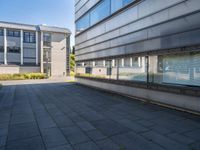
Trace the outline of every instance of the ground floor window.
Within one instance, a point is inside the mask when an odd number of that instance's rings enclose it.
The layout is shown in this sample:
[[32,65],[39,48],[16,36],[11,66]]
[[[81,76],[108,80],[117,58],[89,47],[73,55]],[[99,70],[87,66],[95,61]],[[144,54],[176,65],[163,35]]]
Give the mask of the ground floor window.
[[[82,75],[99,78],[108,78],[118,80],[136,81],[149,83],[164,84],[184,85],[187,86],[200,86],[200,52],[189,52],[187,53],[172,54],[162,55],[136,56],[132,55],[132,56],[121,57],[117,58],[109,59],[96,60],[84,62],[77,62],[76,73],[78,75]],[[80,66],[79,64],[85,64]]]

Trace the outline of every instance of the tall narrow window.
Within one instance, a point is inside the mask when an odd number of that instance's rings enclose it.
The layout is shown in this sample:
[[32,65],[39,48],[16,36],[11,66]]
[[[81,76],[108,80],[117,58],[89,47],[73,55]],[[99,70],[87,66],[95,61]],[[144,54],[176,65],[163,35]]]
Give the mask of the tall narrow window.
[[51,34],[47,33],[44,33],[43,41],[43,45],[46,46],[51,46]]

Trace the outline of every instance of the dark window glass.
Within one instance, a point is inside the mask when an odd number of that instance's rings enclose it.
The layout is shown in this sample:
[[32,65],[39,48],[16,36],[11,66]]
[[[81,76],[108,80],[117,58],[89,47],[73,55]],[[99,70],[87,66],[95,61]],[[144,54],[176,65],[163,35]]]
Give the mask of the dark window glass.
[[91,14],[90,19],[91,19],[90,21],[91,25],[92,25],[98,22],[106,17],[110,15],[110,0],[104,0],[103,2],[102,0],[102,4],[101,2],[97,7],[92,10],[90,16]]
[[8,30],[7,32],[7,36],[16,37],[20,37],[20,31],[18,31]]
[[47,33],[44,33],[43,40],[43,45],[46,46],[51,46],[51,34]]
[[4,47],[2,46],[0,46],[0,52],[4,52]]
[[3,36],[4,32],[3,34],[3,29],[0,29],[0,36]]
[[20,47],[7,47],[8,54],[9,53],[20,53]]
[[24,42],[27,43],[35,43],[36,41],[35,33],[28,32],[24,32]]

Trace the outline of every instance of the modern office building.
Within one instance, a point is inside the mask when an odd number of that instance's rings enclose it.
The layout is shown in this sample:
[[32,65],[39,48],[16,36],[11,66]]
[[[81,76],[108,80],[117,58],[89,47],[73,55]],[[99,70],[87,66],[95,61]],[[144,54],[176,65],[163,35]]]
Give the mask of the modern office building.
[[20,24],[16,23],[0,22],[0,74],[26,73],[30,73],[39,72],[48,74],[50,76],[66,76],[69,71],[69,55],[70,49],[69,45],[71,32],[67,29],[63,28],[40,25],[35,26],[35,25]]
[[83,84],[96,87],[145,100],[178,108],[200,112],[200,18],[200,0],[76,0],[75,8],[76,36],[76,44],[75,48],[76,60],[76,67],[77,81]]

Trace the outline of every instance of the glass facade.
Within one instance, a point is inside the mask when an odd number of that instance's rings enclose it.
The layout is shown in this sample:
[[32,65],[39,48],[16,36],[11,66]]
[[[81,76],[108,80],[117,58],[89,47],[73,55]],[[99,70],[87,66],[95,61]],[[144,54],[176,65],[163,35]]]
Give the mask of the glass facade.
[[136,0],[102,0],[102,1],[88,12],[76,22],[76,29],[77,33],[78,33],[97,23],[110,15],[123,7]]
[[76,66],[76,74],[80,76],[88,76],[98,78],[108,78],[118,80],[132,81],[136,81],[148,83],[165,84],[179,85],[190,86],[200,86],[200,52],[187,52],[189,53],[175,54],[163,55],[141,56],[129,56],[122,58],[117,58],[110,60],[102,60],[83,62],[79,62]]

